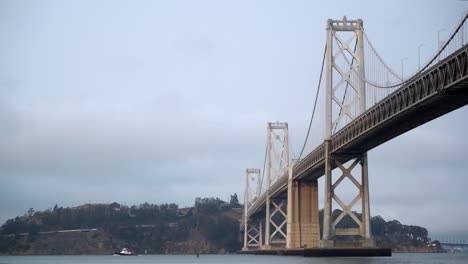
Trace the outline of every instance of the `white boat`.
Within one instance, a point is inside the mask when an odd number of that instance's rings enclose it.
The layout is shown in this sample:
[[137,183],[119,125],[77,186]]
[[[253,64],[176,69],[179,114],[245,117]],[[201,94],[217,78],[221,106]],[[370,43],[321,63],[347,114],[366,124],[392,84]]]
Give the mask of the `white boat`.
[[134,252],[130,251],[126,248],[124,248],[119,252],[115,252],[114,255],[127,256],[135,256],[138,255]]

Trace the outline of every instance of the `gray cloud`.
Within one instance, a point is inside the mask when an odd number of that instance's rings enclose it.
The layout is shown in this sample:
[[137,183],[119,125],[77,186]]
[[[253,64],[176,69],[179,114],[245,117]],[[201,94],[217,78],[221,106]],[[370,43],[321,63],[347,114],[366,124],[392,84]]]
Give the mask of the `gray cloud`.
[[[460,11],[466,9],[466,3],[455,2],[450,6],[439,2],[361,3],[359,7],[346,1],[332,6],[317,7],[306,1],[294,4],[262,2],[205,2],[157,3],[149,1],[137,6],[117,1],[112,4],[87,1],[61,3],[50,1],[33,4],[20,1],[3,1],[0,5],[0,30],[3,40],[0,44],[0,208],[0,222],[23,213],[30,207],[44,209],[55,204],[69,206],[89,202],[120,202],[130,204],[148,201],[155,203],[172,202],[190,206],[196,196],[219,196],[224,199],[236,191],[242,200],[244,170],[248,167],[262,168],[266,137],[266,122],[288,120],[293,150],[296,154],[300,151],[312,106],[325,39],[324,25],[327,18],[364,18],[367,33],[383,57],[396,68],[400,67],[400,57],[410,57],[405,68],[417,68],[415,56],[419,44],[424,43],[423,60],[435,47],[434,39],[439,28],[453,28]],[[467,109],[463,108],[410,132],[369,152],[372,212],[388,219],[395,218],[407,223],[424,225],[438,232],[468,229],[465,222],[467,207],[462,198],[467,185],[466,176],[467,166],[463,161],[468,144],[464,137],[468,128],[466,123]],[[388,36],[402,36],[407,44],[398,45]],[[437,218],[442,214],[454,216],[442,225]],[[314,133],[321,132],[323,120],[319,115]],[[351,195],[352,190],[345,189],[343,195]],[[416,31],[405,25],[413,25]]]

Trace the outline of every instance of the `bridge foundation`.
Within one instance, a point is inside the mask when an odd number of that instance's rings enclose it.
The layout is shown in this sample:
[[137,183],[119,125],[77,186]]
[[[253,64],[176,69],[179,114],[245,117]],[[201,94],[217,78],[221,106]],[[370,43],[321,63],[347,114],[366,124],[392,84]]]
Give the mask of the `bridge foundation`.
[[318,201],[318,186],[317,181],[290,181],[288,187],[288,191],[292,192],[288,201],[287,228],[287,239],[286,248],[290,249],[293,248],[311,248],[319,246],[320,236]]

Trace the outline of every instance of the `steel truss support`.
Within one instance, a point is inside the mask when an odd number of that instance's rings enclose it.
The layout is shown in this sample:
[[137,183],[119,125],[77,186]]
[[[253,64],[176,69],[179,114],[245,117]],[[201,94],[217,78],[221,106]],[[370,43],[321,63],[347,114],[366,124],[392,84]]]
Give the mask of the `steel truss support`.
[[[270,193],[270,188],[272,184],[274,184],[277,179],[289,170],[290,161],[289,156],[288,124],[284,122],[277,122],[275,123],[268,123],[267,132],[267,157],[266,172],[267,176],[265,209],[266,213],[265,220],[265,241],[264,248],[267,249],[271,247],[271,238],[278,234],[286,236],[283,232],[279,232],[277,224],[272,222],[273,217],[278,211],[276,207],[278,205],[271,200]],[[272,214],[270,212],[271,205],[275,206],[275,210]],[[273,236],[271,232],[271,224],[275,229]],[[279,148],[275,147],[279,145]],[[277,166],[273,166],[274,163]],[[274,179],[273,176],[277,176]]]
[[[337,167],[341,172],[341,174],[336,181],[332,182],[331,171],[328,170],[332,165],[327,165],[325,188],[326,195],[324,215],[324,229],[322,245],[325,247],[336,246],[335,236],[361,236],[360,246],[374,246],[374,241],[371,240],[370,223],[369,192],[367,162],[367,153],[364,154],[354,159],[349,167],[345,167],[345,165],[340,162],[338,157],[329,156],[328,162],[334,162]],[[349,204],[346,204],[337,193],[337,187],[347,178],[355,185],[359,192]],[[359,228],[336,228],[341,221],[347,215],[355,221]],[[342,213],[336,219],[332,220],[331,216],[332,208],[332,199],[341,207]],[[353,208],[361,201],[361,219],[353,212]],[[355,176],[359,175],[353,175],[353,170],[359,165],[361,165],[360,174],[361,172],[360,183]]]
[[273,205],[274,209],[272,213],[271,212],[270,223],[274,228],[273,234],[272,232],[269,239],[271,243],[279,244],[280,243],[286,243],[287,233],[283,231],[283,227],[285,227],[287,223],[287,216],[285,211],[286,207],[286,200],[282,200],[279,202],[272,201],[271,204]]
[[[359,235],[365,239],[370,239],[370,233],[368,212],[368,195],[367,172],[367,158],[363,156],[355,159],[351,165],[346,169],[343,164],[337,160],[333,160],[343,174],[335,181],[331,187],[332,197],[342,209],[342,213],[331,223],[331,231],[336,235]],[[340,184],[347,177],[357,188],[359,192],[349,204],[347,205],[342,201],[335,191]],[[348,228],[336,228],[337,225],[347,214],[357,223],[359,227],[358,229]],[[362,218],[361,220],[356,216],[352,210],[359,200],[361,200],[363,211]],[[360,163],[362,167],[361,174],[361,184],[352,174],[352,170]]]
[[250,223],[244,226],[246,235],[244,238],[244,246],[242,250],[245,251],[249,250],[249,248],[260,248],[262,244],[262,224],[261,220],[256,222]]

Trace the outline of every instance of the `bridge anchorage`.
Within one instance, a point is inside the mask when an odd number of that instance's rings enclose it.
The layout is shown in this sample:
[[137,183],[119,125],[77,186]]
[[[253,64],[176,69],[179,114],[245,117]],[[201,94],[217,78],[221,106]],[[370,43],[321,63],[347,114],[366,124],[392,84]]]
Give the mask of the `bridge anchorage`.
[[[302,150],[298,160],[294,162],[290,159],[288,131],[288,123],[267,123],[267,144],[264,169],[247,169],[244,213],[241,228],[244,232],[244,252],[263,254],[302,254],[312,256],[378,256],[391,255],[390,249],[377,249],[371,234],[367,151],[420,125],[468,104],[468,48],[464,36],[467,14],[453,32],[451,36],[428,63],[409,78],[399,76],[387,66],[376,52],[364,32],[362,20],[331,20],[327,21],[327,38],[323,65],[325,69],[325,134],[317,138],[323,142],[302,158]],[[320,234],[317,179],[325,175],[323,230],[321,239]],[[341,191],[346,182],[356,189],[356,196],[348,204]],[[333,207],[342,208],[341,214],[333,218]],[[344,219],[354,221],[354,226],[344,223]],[[303,146],[307,143],[308,135]]]

